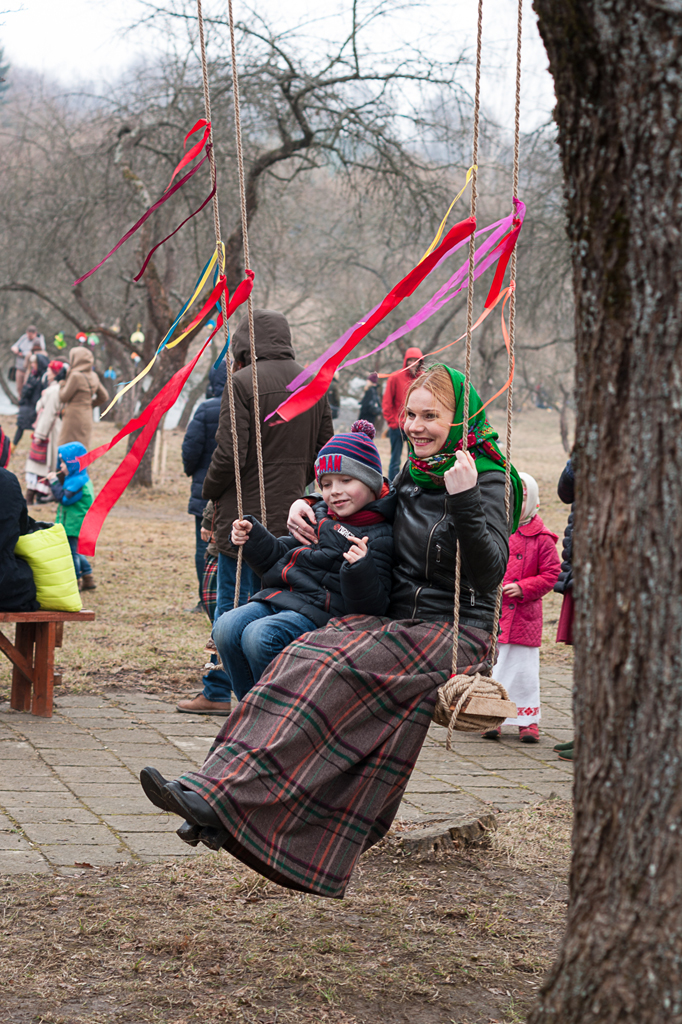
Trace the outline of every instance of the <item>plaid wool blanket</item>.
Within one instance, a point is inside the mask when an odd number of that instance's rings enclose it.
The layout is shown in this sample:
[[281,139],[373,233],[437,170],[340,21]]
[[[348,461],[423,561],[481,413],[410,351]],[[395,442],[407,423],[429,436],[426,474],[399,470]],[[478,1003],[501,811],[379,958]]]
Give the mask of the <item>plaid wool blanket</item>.
[[[395,816],[429,726],[438,688],[449,676],[452,656],[452,623],[413,621],[361,616],[332,619],[325,628],[302,636],[274,660],[260,681],[228,717],[201,770],[181,776],[180,782],[212,803],[230,836],[224,848],[259,873],[289,888],[341,899],[359,856],[386,834]],[[459,627],[458,671],[472,673],[481,669],[489,650],[490,634],[472,627]]]

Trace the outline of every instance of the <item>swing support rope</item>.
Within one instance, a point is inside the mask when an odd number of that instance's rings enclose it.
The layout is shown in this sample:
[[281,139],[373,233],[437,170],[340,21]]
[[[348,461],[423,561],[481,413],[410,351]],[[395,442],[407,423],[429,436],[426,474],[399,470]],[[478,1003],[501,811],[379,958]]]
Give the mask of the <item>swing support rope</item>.
[[[204,102],[206,120],[211,126],[209,157],[213,188],[213,208],[216,246],[220,275],[225,274],[225,257],[222,243],[216,180],[215,152],[211,114],[210,90],[206,52],[202,0],[197,0],[197,14],[199,33]],[[232,72],[235,126],[239,174],[241,214],[245,270],[250,271],[247,218],[238,81],[232,4],[229,0],[229,16],[231,40]],[[255,425],[255,434],[259,481],[261,520],[267,527],[264,485],[260,415],[252,297],[248,297],[248,315]],[[238,519],[243,519],[244,512],[239,453],[239,443],[236,425],[234,387],[232,362],[228,351],[226,359],[228,400],[231,426],[237,509]],[[234,608],[239,606],[243,557],[243,546],[238,549],[235,583]],[[227,308],[227,297],[224,289],[221,298],[224,346],[229,344],[229,331],[226,314]]]
[[[469,244],[469,269],[468,276],[465,372],[463,403],[462,450],[466,454],[468,446],[469,392],[470,387],[475,267],[475,231],[471,236]],[[482,42],[483,0],[478,0],[478,8],[475,85],[473,121],[471,203],[470,216],[476,218],[479,131],[480,125],[480,91]],[[459,630],[461,582],[461,558],[460,545],[457,541],[453,620],[453,642],[451,675],[456,677],[457,671],[458,640]]]
[[[517,249],[515,245],[510,262],[509,332],[508,369],[509,384],[507,396],[507,416],[505,452],[506,456],[505,479],[505,506],[507,518],[510,521],[511,491],[511,463],[512,441],[513,385],[515,331],[516,280]],[[515,99],[514,143],[513,166],[512,200],[518,197],[519,178],[521,67],[522,41],[522,0],[518,0]],[[502,583],[497,594],[492,637],[491,662],[494,666],[498,645],[498,632],[502,601]]]
[[[447,726],[446,749],[450,750],[454,728],[477,732],[489,726],[485,719],[468,715],[466,721],[459,717],[470,696],[492,696],[507,701],[506,689],[491,678],[486,679],[477,673],[472,677],[457,674],[457,660],[460,610],[461,576],[460,546],[457,542],[457,551],[453,621],[453,644],[451,677],[439,690],[434,716],[438,723]],[[515,330],[515,295],[517,252],[514,246],[510,266],[510,296],[508,363],[509,383],[507,397],[505,488],[505,508],[508,521],[510,520],[514,350]],[[463,427],[462,450],[467,452],[468,443],[469,395],[471,368],[471,337],[473,321],[473,304],[475,249],[475,234],[470,239],[464,395],[463,400]],[[478,1],[477,43],[472,154],[474,172],[472,177],[471,216],[476,215],[478,149],[480,116],[480,80],[482,41],[482,0]],[[520,136],[520,100],[522,33],[522,0],[517,1],[517,36],[512,201],[518,197]],[[502,582],[497,593],[491,642],[491,667],[495,663],[502,594]]]

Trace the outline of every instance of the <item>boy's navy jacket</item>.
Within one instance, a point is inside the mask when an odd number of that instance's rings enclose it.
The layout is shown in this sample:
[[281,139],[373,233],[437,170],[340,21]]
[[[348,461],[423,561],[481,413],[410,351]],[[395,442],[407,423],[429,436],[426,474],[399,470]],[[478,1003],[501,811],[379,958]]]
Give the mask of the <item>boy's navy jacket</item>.
[[[265,589],[252,596],[251,600],[268,601],[278,608],[297,611],[313,621],[319,627],[326,625],[330,618],[353,614],[385,615],[390,599],[393,558],[393,519],[396,502],[395,490],[391,490],[386,496],[369,503],[362,511],[381,513],[385,521],[358,526],[329,518],[326,503],[318,500],[313,507],[317,525],[318,542],[308,548],[292,537],[276,538],[252,516],[244,516],[254,525],[243,550],[246,562],[261,579]],[[369,537],[368,550],[364,558],[352,565],[342,557],[353,545],[348,538],[351,534],[357,537]]]

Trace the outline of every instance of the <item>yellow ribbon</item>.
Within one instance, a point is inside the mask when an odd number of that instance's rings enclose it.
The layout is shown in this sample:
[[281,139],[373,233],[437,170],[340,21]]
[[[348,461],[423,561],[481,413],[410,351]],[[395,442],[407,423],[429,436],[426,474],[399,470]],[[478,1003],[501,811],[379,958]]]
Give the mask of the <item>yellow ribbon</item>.
[[424,254],[419,262],[423,262],[438,245],[443,234],[448,217],[454,206],[462,196],[472,178],[473,172],[477,169],[477,165],[472,165],[468,170],[466,176],[465,184],[450,205],[441,223],[437,233],[433,241]]
[[[122,397],[126,392],[147,375],[164,347],[169,349],[174,347],[184,339],[190,331],[185,331],[177,338],[167,344],[165,343],[176,325],[173,325],[160,344],[150,362],[136,377],[121,388],[101,415],[101,417],[105,416],[108,412]],[[189,310],[199,296],[216,265],[218,257],[217,249],[204,270],[186,307],[185,312]],[[225,259],[225,248],[223,242],[222,246],[223,266]]]

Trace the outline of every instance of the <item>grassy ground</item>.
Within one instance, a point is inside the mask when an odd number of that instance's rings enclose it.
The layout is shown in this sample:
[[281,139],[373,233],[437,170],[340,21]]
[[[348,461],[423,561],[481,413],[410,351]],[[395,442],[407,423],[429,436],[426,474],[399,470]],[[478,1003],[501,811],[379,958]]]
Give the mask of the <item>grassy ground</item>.
[[13,877],[0,883],[2,1020],[10,1024],[106,1024],[249,1022],[254,1024],[518,1024],[524,1019],[542,975],[551,961],[563,923],[571,808],[557,800],[504,818],[489,848],[473,848],[420,863],[400,856],[390,840],[364,857],[343,903],[291,893],[265,881],[224,855],[209,855],[191,863],[94,871],[81,878]]
[[[267,883],[227,856],[209,855],[191,863],[92,871],[77,879],[19,875],[0,881],[0,975],[2,1020],[12,1024],[188,1024],[226,1021],[277,1024],[517,1024],[523,1020],[540,978],[552,960],[563,922],[571,808],[557,800],[502,818],[489,847],[459,852],[449,858],[418,863],[401,857],[391,837],[363,859],[346,899],[340,903],[293,894]],[[130,489],[104,525],[93,566],[99,589],[85,596],[97,615],[95,623],[65,627],[64,646],[58,657],[65,692],[93,692],[130,687],[173,697],[199,688],[208,623],[204,616],[183,611],[196,602],[193,519],[186,514],[189,484],[180,467],[180,434],[169,432],[166,480],[149,493]],[[538,478],[544,521],[561,536],[568,511],[556,498],[556,481],[565,461],[555,414],[535,410],[518,415],[514,429],[515,464]],[[552,594],[545,601],[543,660],[570,662],[571,651],[553,642],[561,602]],[[90,469],[97,490],[123,454],[110,453]],[[5,658],[0,665],[0,698],[8,696],[10,675]],[[22,481],[27,437],[10,464]],[[108,439],[114,428],[96,425],[94,444]],[[54,518],[53,505],[32,509],[37,518]],[[388,443],[380,442],[386,466]]]

